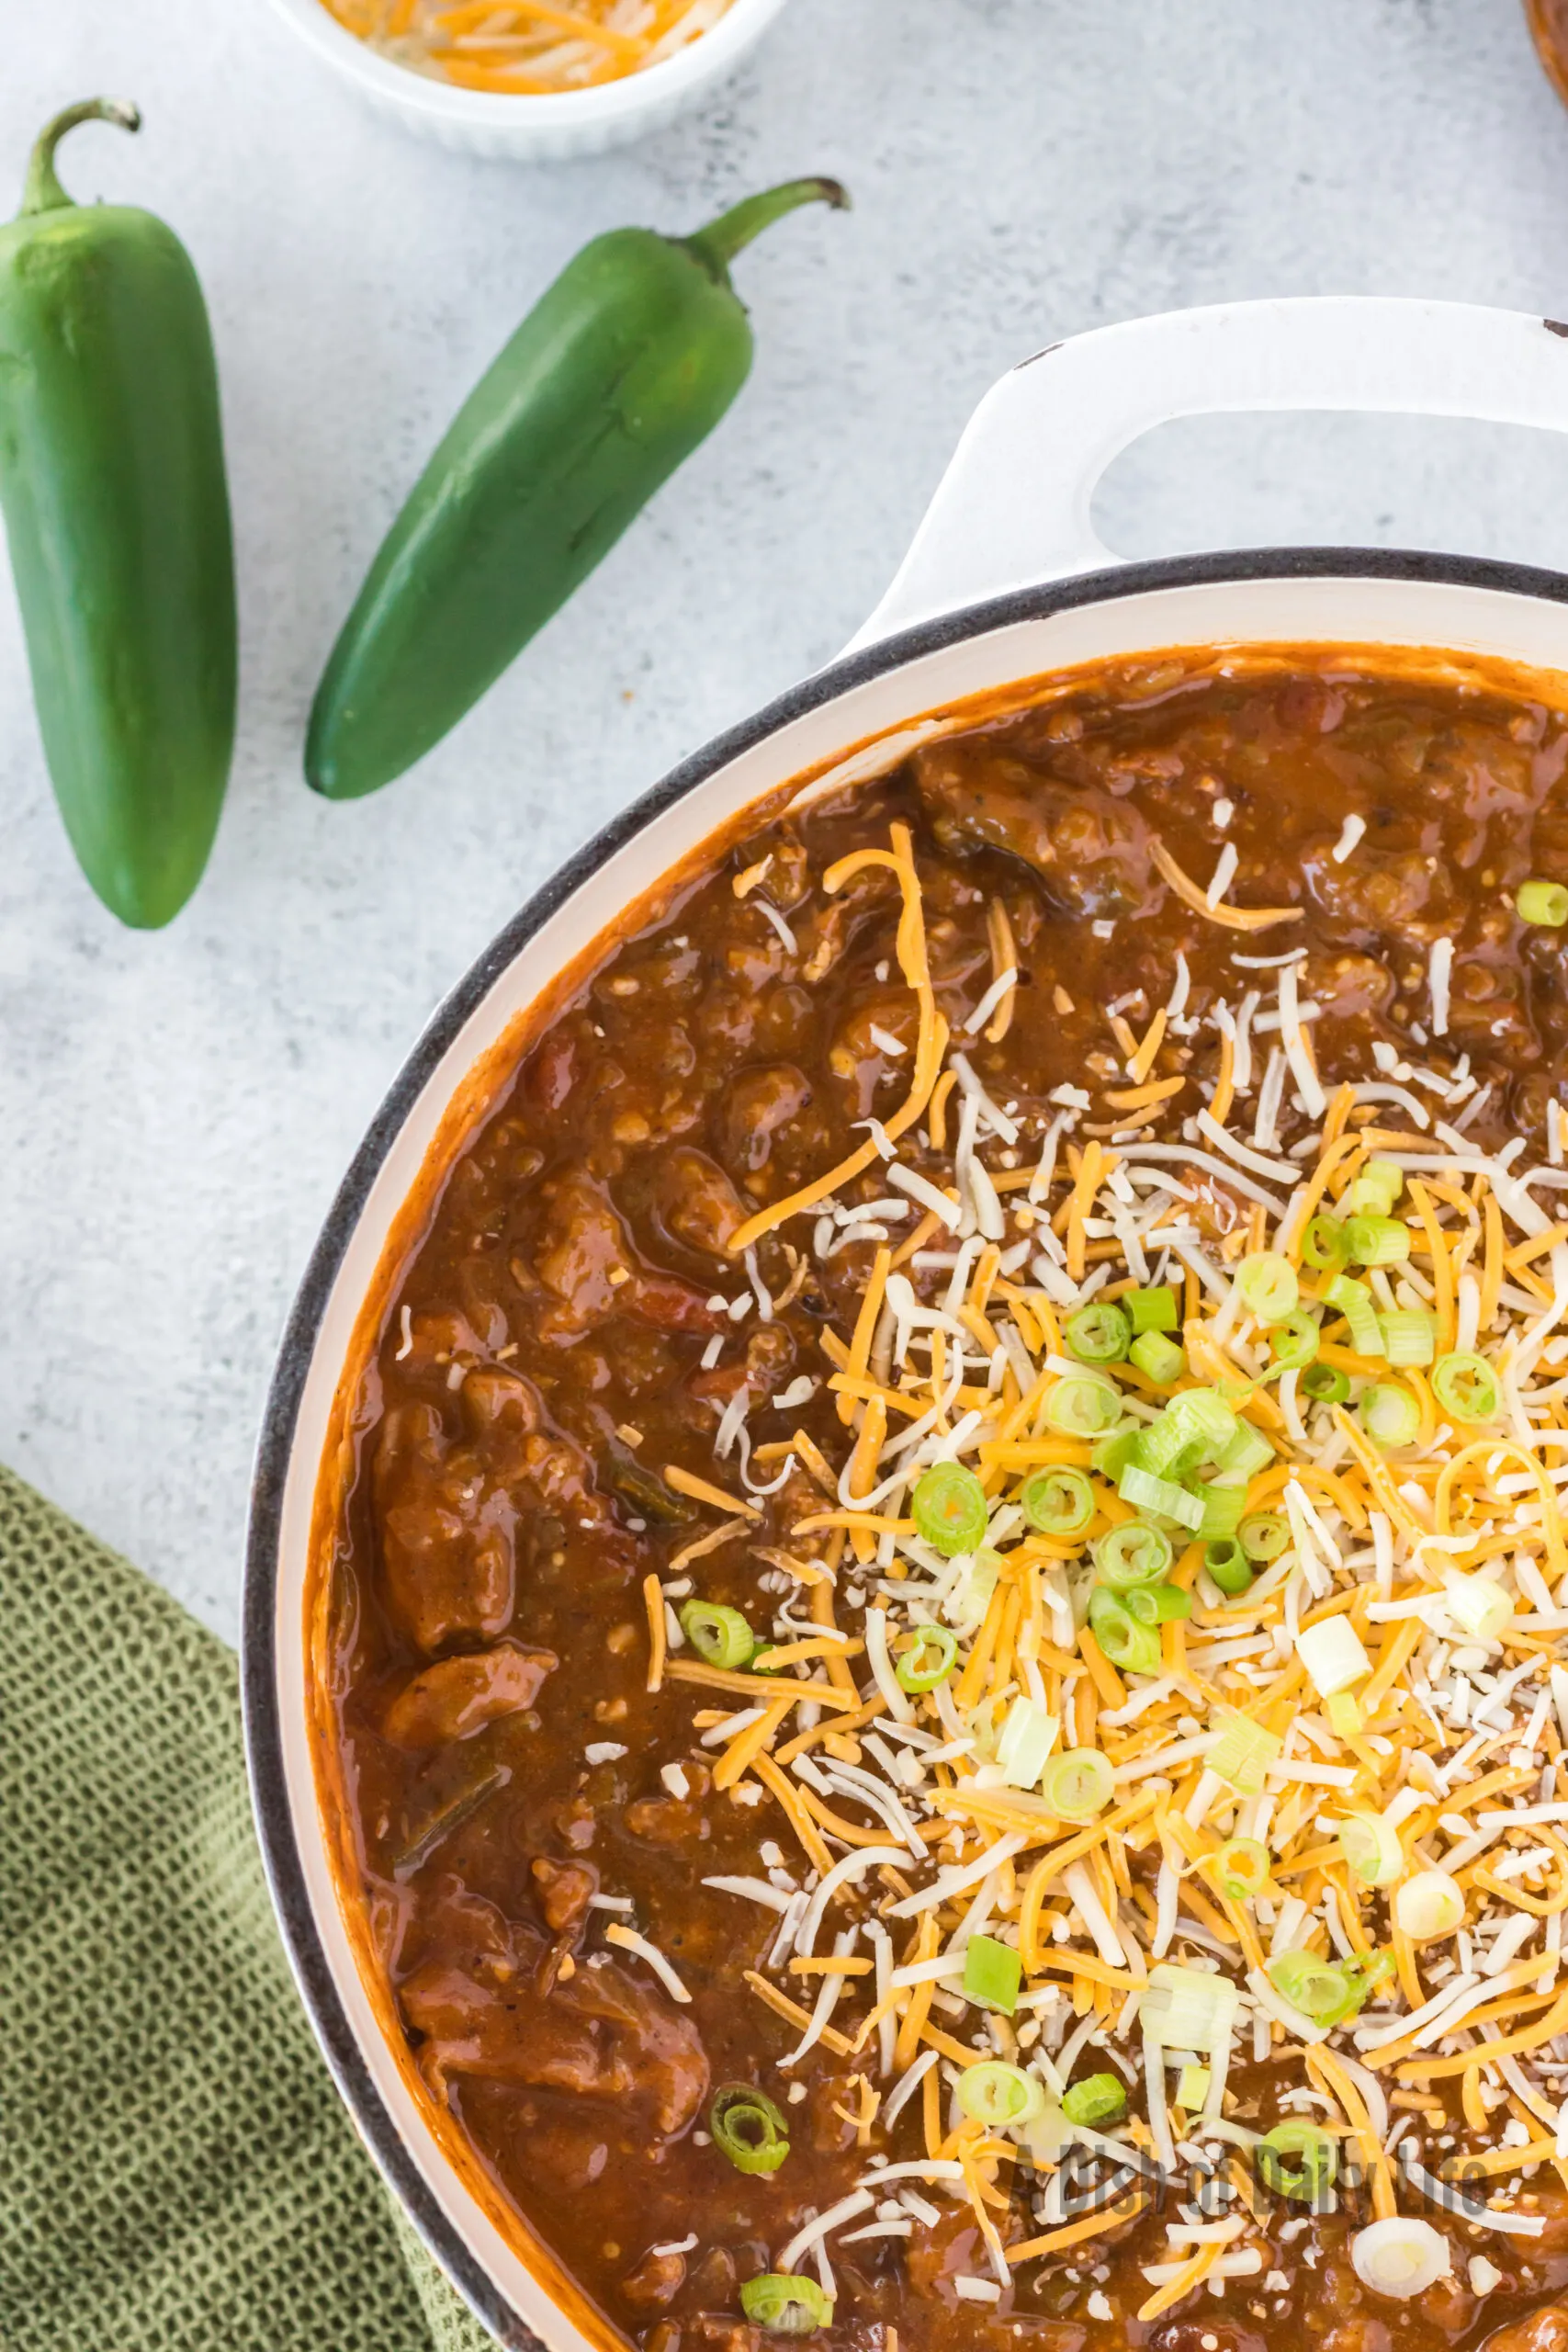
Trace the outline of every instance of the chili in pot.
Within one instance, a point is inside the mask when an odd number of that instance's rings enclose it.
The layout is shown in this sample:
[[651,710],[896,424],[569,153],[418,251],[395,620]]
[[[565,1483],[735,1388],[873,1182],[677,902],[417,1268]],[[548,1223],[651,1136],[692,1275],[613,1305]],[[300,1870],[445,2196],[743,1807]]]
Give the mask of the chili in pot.
[[1558,2122],[1568,2076],[1568,1327],[1563,958],[1568,932],[1568,715],[1516,681],[1319,650],[1149,662],[1042,684],[1027,709],[934,735],[879,781],[828,793],[767,824],[614,949],[542,1033],[441,1185],[364,1375],[330,1592],[336,1760],[375,1947],[426,2096],[626,2337],[652,2352],[755,2352],[768,2335],[818,2334],[833,2346],[1249,2352],[1268,2342],[1334,2352],[1558,2352],[1568,2340],[1568,2203]]

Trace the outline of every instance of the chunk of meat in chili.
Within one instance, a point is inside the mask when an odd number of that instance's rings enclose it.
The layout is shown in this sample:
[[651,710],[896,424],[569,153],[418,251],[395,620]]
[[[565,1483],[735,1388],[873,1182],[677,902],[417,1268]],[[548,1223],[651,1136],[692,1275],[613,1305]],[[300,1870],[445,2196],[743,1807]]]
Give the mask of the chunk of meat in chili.
[[558,1934],[572,1932],[582,1924],[599,1883],[599,1872],[591,1865],[539,1855],[530,1864],[531,1874],[539,1892],[541,1905],[547,1926]]
[[620,2282],[620,2290],[626,2301],[638,2310],[650,2312],[666,2308],[684,2283],[687,2267],[683,2254],[675,2251],[652,2249]]
[[769,1165],[777,1146],[795,1145],[791,1164],[797,1162],[801,1149],[809,1149],[821,1134],[821,1121],[809,1118],[816,1094],[811,1080],[794,1064],[782,1063],[757,1067],[739,1073],[728,1093],[724,1127],[724,1155],[730,1168],[742,1178],[757,1175]]
[[1309,890],[1330,922],[1358,944],[1385,933],[1403,933],[1431,910],[1438,915],[1434,928],[1441,928],[1443,894],[1437,886],[1433,860],[1416,846],[1381,848],[1371,840],[1359,842],[1353,858],[1340,864],[1332,854],[1332,843],[1326,840],[1303,853],[1303,870]]
[[754,2324],[721,2313],[702,2312],[682,2328],[682,2346],[690,2346],[693,2352],[760,2352],[763,2340],[761,2331]]
[[553,1185],[544,1231],[534,1257],[535,1272],[558,1304],[539,1318],[541,1336],[565,1337],[585,1333],[615,1316],[630,1313],[664,1330],[707,1332],[718,1328],[718,1319],[706,1302],[708,1294],[674,1275],[648,1269],[632,1245],[625,1225],[605,1190],[586,1170],[577,1170]]
[[374,1473],[386,1583],[394,1608],[420,1650],[431,1654],[458,1636],[493,1638],[504,1629],[512,1616],[514,1596],[513,1529],[516,1512],[509,1496],[488,1477],[479,1460],[449,1434],[441,1412],[426,1403],[412,1402],[392,1408],[382,1424],[376,1450]]
[[528,1458],[526,1442],[538,1429],[543,1413],[538,1393],[530,1381],[513,1372],[483,1367],[469,1372],[461,1385],[461,1410],[474,1439],[483,1442],[487,1461],[504,1479],[522,1475]]
[[723,1168],[707,1154],[693,1147],[680,1147],[663,1158],[659,1178],[659,1209],[665,1230],[686,1248],[723,1261],[730,1237],[747,1218],[748,1211]]
[[1036,871],[1059,911],[1092,918],[1133,916],[1149,912],[1163,887],[1151,866],[1149,829],[1140,813],[1096,785],[1071,786],[980,740],[957,738],[919,749],[910,763],[939,842],[949,850],[996,848],[1021,858]]
[[685,1849],[706,1840],[710,1833],[704,1804],[711,1786],[711,1776],[704,1764],[689,1761],[683,1767],[689,1794],[681,1799],[671,1794],[636,1800],[626,1808],[626,1822],[633,1836],[654,1844]]
[[389,1704],[382,1725],[389,1739],[406,1748],[420,1748],[464,1738],[502,1716],[531,1708],[546,1678],[560,1662],[554,1652],[503,1642],[490,1649],[441,1659],[412,1677]]
[[919,1012],[906,991],[905,996],[876,995],[856,1006],[839,1031],[829,1057],[833,1075],[852,1086],[852,1115],[858,1119],[872,1116],[885,1088],[907,1089],[919,1031]]
[[1486,2338],[1480,2352],[1568,2352],[1568,2303],[1554,2301],[1527,2317],[1501,2327]]
[[492,1905],[469,1896],[465,1901],[469,1950],[423,1962],[400,1984],[399,1996],[408,2025],[423,2038],[422,2061],[435,2080],[470,2074],[498,2082],[555,2090],[633,2109],[660,2135],[676,2135],[690,2125],[708,2089],[708,2066],[697,2030],[669,2000],[609,1956],[549,1983],[550,1948],[536,1929],[505,1917]]

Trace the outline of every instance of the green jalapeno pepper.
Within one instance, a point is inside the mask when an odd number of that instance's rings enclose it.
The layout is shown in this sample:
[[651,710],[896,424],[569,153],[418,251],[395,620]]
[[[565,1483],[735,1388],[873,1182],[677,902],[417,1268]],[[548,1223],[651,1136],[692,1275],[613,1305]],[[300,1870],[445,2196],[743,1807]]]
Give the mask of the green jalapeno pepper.
[[571,261],[501,352],[437,447],[378,552],[331,655],[312,707],[306,753],[307,780],[328,798],[355,798],[384,786],[429,751],[478,700],[604,557],[648,500],[726,413],[749,372],[754,345],[747,313],[731,287],[727,265],[760,231],[807,201],[849,202],[837,182],[817,176],[752,197],[684,240],[629,228],[597,238]]
[[93,99],[64,110],[45,128],[31,155],[19,216],[0,229],[0,493],[46,760],[67,831],[88,882],[124,923],[147,928],[167,923],[197,885],[216,831],[231,756],[236,692],[235,594],[215,359],[202,291],[185,247],[162,221],[140,208],[73,204],[55,176],[54,150],[65,131],[94,119],[137,130],[134,106]]

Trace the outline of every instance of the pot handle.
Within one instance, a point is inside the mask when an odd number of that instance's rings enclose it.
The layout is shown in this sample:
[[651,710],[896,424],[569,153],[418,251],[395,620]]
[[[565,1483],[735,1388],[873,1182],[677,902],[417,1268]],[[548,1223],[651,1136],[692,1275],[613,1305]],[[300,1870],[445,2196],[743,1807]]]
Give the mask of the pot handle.
[[1224,412],[1353,411],[1466,417],[1568,432],[1568,327],[1535,315],[1460,303],[1378,297],[1295,297],[1210,306],[1158,314],[1089,332],[1044,349],[995,383],[973,415],[889,590],[847,651],[944,613],[1019,589],[1118,564],[1095,534],[1089,514],[1094,489],[1114,457],[1150,428],[1180,416]]

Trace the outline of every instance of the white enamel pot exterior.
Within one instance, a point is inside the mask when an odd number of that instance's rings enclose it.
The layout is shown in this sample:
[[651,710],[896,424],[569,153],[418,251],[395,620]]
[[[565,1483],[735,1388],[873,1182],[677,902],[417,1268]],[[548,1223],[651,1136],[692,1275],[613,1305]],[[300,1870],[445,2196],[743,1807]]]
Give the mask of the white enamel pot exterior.
[[380,2026],[340,1908],[308,1743],[304,1602],[312,1505],[337,1390],[400,1206],[414,1193],[446,1113],[472,1069],[632,902],[744,808],[799,775],[852,758],[852,773],[886,768],[928,713],[1060,669],[1185,647],[1348,644],[1484,658],[1568,673],[1568,577],[1538,570],[1421,553],[1298,548],[1120,566],[1093,537],[1089,502],[1106,464],[1142,432],[1169,417],[1220,410],[1333,409],[1471,416],[1568,431],[1568,330],[1535,317],[1416,300],[1311,299],[1224,306],[1130,322],[1056,345],[1009,374],[977,410],[886,598],[841,659],[684,763],[580,854],[524,909],[450,995],[414,1049],[351,1167],[310,1264],[286,1337],[259,1448],[247,1574],[244,1676],[248,1747],[263,1848],[290,1959],[329,2064],[366,2140],[448,2274],[502,2343],[578,2352],[598,2336],[519,2232],[503,2233],[446,2159]]

